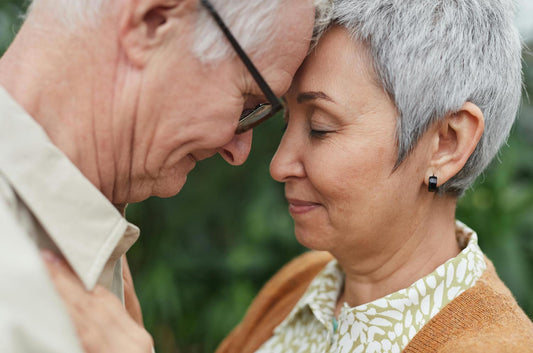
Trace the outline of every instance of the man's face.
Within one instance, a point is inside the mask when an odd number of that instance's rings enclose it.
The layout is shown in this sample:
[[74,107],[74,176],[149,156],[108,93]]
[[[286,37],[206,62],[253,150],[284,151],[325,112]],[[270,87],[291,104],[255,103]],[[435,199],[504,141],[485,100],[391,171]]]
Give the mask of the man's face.
[[[136,202],[151,196],[169,197],[179,192],[184,184],[188,173],[193,169],[197,161],[210,157],[218,152],[231,165],[240,165],[245,161],[250,151],[252,136],[252,131],[239,135],[233,134],[243,110],[251,108],[267,100],[241,61],[237,56],[211,64],[202,63],[191,54],[192,38],[190,34],[188,43],[171,44],[156,53],[144,67],[135,110],[134,142],[132,146],[132,165],[129,183],[131,187],[126,202]],[[261,56],[250,56],[261,74],[277,96],[282,96],[290,85],[293,76],[307,52],[312,32],[314,13],[311,1],[291,1],[286,3],[279,15],[279,21],[271,49],[263,51]],[[195,25],[192,19],[190,26]]]

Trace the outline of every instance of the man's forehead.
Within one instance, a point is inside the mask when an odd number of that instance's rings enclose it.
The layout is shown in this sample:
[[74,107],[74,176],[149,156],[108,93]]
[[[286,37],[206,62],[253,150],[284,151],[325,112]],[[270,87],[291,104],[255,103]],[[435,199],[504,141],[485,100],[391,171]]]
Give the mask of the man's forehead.
[[312,1],[302,1],[290,0],[282,3],[276,20],[275,29],[272,34],[273,38],[269,41],[269,47],[260,51],[257,60],[270,62],[270,64],[284,61],[288,63],[292,61],[298,61],[298,67],[302,59],[299,53],[303,47],[308,48],[311,41],[314,22],[314,6]]

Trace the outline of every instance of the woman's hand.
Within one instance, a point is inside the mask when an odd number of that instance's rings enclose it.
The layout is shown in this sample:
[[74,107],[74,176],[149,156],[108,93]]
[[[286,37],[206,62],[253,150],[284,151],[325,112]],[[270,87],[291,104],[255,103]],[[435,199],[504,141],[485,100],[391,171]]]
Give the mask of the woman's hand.
[[[43,257],[55,286],[67,307],[71,318],[77,330],[78,336],[85,352],[90,353],[98,353],[102,352],[111,353],[152,353],[153,341],[150,335],[142,325],[142,317],[140,313],[140,307],[136,298],[128,268],[129,283],[124,285],[128,287],[128,294],[130,300],[129,307],[135,320],[128,314],[118,299],[104,287],[97,285],[92,292],[86,291],[81,282],[71,270],[66,263],[53,254],[47,251],[43,251]],[[132,296],[135,300],[131,302]]]
[[136,321],[139,326],[144,327],[141,308],[140,304],[135,291],[132,277],[126,257],[126,254],[122,258],[123,279],[124,285],[124,293],[125,307],[130,316]]

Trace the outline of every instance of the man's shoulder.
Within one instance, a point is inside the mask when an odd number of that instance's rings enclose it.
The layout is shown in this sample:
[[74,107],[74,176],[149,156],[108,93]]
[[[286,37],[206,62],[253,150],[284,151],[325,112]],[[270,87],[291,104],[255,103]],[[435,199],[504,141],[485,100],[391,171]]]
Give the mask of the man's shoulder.
[[17,205],[17,199],[14,191],[9,184],[7,180],[4,176],[0,169],[0,208],[0,212],[5,212],[9,210],[13,211]]
[[[38,224],[33,217],[30,210],[28,210],[7,181],[0,171],[0,242],[2,250],[2,256],[0,256],[0,271],[11,268],[17,263],[22,262],[27,263],[26,257],[37,254],[37,249],[35,244],[36,232],[42,232]],[[5,268],[5,262],[13,263],[14,264]]]
[[0,305],[6,308],[16,299],[28,296],[38,297],[42,283],[49,283],[48,277],[40,256],[38,248],[31,230],[36,227],[30,223],[36,223],[31,217],[30,211],[26,209],[0,173],[0,247],[1,251],[0,262]]
[[82,352],[66,310],[54,288],[43,265],[38,248],[31,233],[34,226],[27,223],[32,222],[30,210],[25,210],[23,205],[0,172],[0,247],[1,251],[0,262],[0,352]]

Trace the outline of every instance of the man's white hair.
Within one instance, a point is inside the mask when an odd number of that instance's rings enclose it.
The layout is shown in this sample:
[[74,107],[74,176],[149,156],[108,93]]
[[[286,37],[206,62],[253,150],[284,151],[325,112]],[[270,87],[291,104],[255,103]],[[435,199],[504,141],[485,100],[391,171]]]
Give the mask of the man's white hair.
[[[240,45],[248,51],[257,54],[271,46],[271,40],[276,37],[276,20],[279,20],[279,14],[283,12],[283,3],[291,0],[272,0],[266,1],[252,0],[229,1],[225,0],[211,0],[211,2],[226,24],[230,27],[232,32],[236,37]],[[196,30],[195,54],[204,61],[216,60],[233,54],[233,50],[224,39],[221,31],[206,11],[201,11]],[[313,33],[313,37],[308,39],[314,44],[330,23],[333,7],[333,0],[314,0],[315,12],[315,23]]]
[[[258,54],[265,48],[269,48],[271,44],[271,38],[275,36],[277,15],[281,3],[286,0],[271,0],[267,1],[255,0],[230,1],[224,0],[211,0],[212,5],[236,38],[239,43],[248,53],[253,52]],[[233,55],[233,50],[229,45],[220,29],[205,9],[201,9],[196,26],[194,53],[203,61],[213,61]]]
[[[210,0],[213,6],[236,38],[241,46],[248,52],[260,53],[261,50],[268,50],[279,26],[275,25],[279,18],[279,14],[283,12],[283,3],[291,0]],[[212,61],[235,55],[234,52],[218,27],[205,9],[200,8],[195,31],[195,42],[193,50],[194,54],[203,61]],[[30,6],[29,11],[36,7],[43,5],[48,5],[61,10],[59,21],[69,28],[82,24],[90,26],[97,25],[100,12],[104,3],[110,0],[34,0]],[[313,0],[316,9],[315,18],[314,39],[318,38],[328,24],[332,13],[332,0]]]

